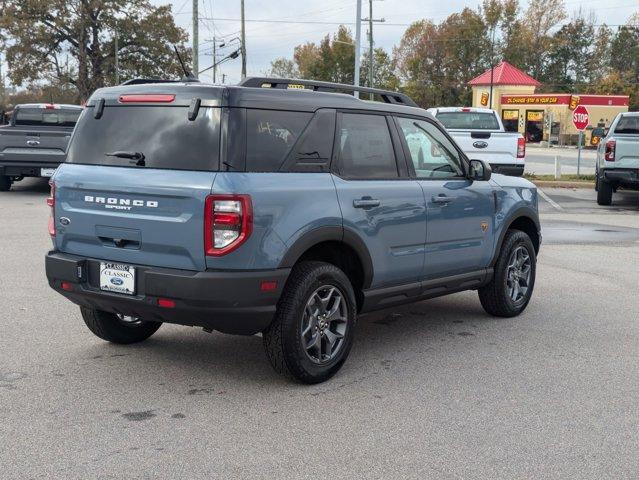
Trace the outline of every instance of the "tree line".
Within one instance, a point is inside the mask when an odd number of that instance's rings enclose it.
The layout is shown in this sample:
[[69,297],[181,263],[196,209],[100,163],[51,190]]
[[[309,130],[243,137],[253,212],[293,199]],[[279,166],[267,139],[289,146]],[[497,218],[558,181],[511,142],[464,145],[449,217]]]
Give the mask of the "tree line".
[[[631,110],[639,110],[639,12],[631,15],[625,25],[613,26],[597,23],[596,15],[579,10],[569,17],[563,0],[531,0],[524,10],[518,0],[485,0],[477,10],[466,8],[438,23],[425,19],[413,22],[390,53],[381,48],[375,48],[373,64],[374,74],[373,86],[394,90],[399,89],[410,95],[421,106],[467,105],[471,104],[471,90],[467,82],[504,59],[542,82],[539,92],[593,93],[602,94],[629,94]],[[352,83],[354,75],[354,41],[351,32],[342,25],[334,34],[325,36],[319,43],[309,42],[296,46],[292,58],[277,58],[271,64],[269,75]],[[368,86],[369,57],[367,53],[362,56],[360,76],[362,85]]]

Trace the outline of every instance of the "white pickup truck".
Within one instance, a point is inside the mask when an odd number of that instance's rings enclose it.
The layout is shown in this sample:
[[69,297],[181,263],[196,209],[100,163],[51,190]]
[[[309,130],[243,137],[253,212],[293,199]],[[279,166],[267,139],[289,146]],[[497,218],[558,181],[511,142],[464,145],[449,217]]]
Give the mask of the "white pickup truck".
[[523,176],[525,161],[525,140],[521,134],[516,132],[506,132],[500,118],[494,110],[483,108],[448,107],[432,108],[428,110],[440,121],[469,159],[479,159],[491,164],[492,172],[515,176]]
[[597,153],[595,190],[597,190],[597,201],[599,205],[610,205],[612,201],[612,194],[619,187],[626,189],[639,190],[639,112],[620,113],[612,123],[606,137],[600,142]]

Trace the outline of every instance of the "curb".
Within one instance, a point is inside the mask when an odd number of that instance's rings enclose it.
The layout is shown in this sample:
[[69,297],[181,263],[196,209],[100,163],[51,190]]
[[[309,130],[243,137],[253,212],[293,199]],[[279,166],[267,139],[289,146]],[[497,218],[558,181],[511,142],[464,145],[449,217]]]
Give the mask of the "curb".
[[572,189],[577,188],[594,189],[594,182],[584,181],[559,181],[537,180],[531,180],[536,186],[541,187],[564,188],[568,188]]

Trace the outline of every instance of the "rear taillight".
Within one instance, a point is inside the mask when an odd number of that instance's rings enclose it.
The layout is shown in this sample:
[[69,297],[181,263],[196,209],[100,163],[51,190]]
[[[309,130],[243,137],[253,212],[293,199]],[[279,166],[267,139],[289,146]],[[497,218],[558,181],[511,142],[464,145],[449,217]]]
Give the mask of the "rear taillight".
[[55,183],[52,181],[50,181],[50,196],[46,199],[47,204],[50,208],[50,215],[48,223],[48,229],[49,233],[52,237],[56,235],[55,220]]
[[616,141],[615,139],[611,139],[606,142],[605,147],[605,153],[604,155],[605,161],[615,161],[616,145]]
[[526,149],[525,139],[523,137],[519,137],[521,138],[518,138],[517,149],[517,158],[523,158],[525,157]]
[[219,256],[224,255],[238,248],[251,235],[253,223],[251,198],[247,195],[209,195],[205,202],[205,219],[204,223],[205,233],[204,237],[205,247],[206,256]]

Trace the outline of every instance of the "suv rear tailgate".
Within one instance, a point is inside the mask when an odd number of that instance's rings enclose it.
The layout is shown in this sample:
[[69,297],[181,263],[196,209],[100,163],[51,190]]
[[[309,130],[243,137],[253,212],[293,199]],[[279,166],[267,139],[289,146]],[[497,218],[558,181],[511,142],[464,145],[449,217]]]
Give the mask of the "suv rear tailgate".
[[187,171],[72,164],[62,164],[54,178],[56,191],[55,214],[57,221],[55,243],[58,250],[67,253],[136,265],[143,265],[194,270],[205,270],[203,218],[206,196],[210,194],[216,172]]

